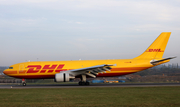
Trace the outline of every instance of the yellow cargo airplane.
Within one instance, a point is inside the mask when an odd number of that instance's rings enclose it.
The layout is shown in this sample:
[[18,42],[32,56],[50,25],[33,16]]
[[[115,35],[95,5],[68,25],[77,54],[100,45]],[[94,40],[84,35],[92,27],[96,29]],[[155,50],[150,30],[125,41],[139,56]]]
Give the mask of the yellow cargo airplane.
[[57,82],[67,82],[72,80],[76,78],[80,78],[81,80],[78,85],[89,85],[89,82],[85,80],[88,78],[104,77],[119,76],[129,74],[141,71],[167,62],[176,57],[162,58],[168,41],[170,36],[171,32],[164,32],[159,35],[159,36],[141,55],[132,59],[122,59],[102,60],[87,60],[67,61],[47,61],[39,62],[41,61],[31,62],[27,62],[15,64],[11,66],[7,69],[3,71],[3,73],[9,76],[22,79],[23,86],[27,86],[26,85],[25,79],[54,79],[56,83]]

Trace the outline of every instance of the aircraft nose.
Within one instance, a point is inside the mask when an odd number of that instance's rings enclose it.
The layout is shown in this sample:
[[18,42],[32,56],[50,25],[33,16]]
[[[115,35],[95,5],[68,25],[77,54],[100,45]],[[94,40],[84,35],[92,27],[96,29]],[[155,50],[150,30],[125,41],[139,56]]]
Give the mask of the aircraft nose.
[[17,74],[17,70],[11,70],[7,69],[3,71],[4,74],[10,76],[13,74]]
[[7,75],[9,73],[7,72],[9,71],[5,70],[2,72]]

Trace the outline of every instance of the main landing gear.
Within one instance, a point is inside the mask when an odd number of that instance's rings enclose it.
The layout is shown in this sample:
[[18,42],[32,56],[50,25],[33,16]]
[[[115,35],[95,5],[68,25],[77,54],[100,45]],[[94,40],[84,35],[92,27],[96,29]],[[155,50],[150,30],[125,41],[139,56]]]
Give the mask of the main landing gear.
[[26,82],[25,79],[22,79],[22,85],[25,86],[26,86]]
[[79,85],[88,85],[91,84],[87,81],[86,80],[86,75],[82,75],[81,80],[79,83]]
[[80,80],[79,85],[89,85],[90,84],[87,80],[86,82],[81,81]]

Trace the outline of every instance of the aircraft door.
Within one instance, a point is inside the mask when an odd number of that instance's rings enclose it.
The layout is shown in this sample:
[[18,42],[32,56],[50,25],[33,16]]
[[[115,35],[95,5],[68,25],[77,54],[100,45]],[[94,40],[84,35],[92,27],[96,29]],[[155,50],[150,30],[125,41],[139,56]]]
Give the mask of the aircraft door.
[[19,67],[19,74],[24,73],[25,73],[24,70],[24,64],[20,64]]

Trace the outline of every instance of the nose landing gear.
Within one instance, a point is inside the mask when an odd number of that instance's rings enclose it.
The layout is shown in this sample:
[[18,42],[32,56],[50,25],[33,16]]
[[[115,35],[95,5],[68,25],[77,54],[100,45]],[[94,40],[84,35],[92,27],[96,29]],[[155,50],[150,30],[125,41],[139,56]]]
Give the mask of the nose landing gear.
[[26,86],[26,82],[25,79],[22,79],[22,85],[25,86]]

